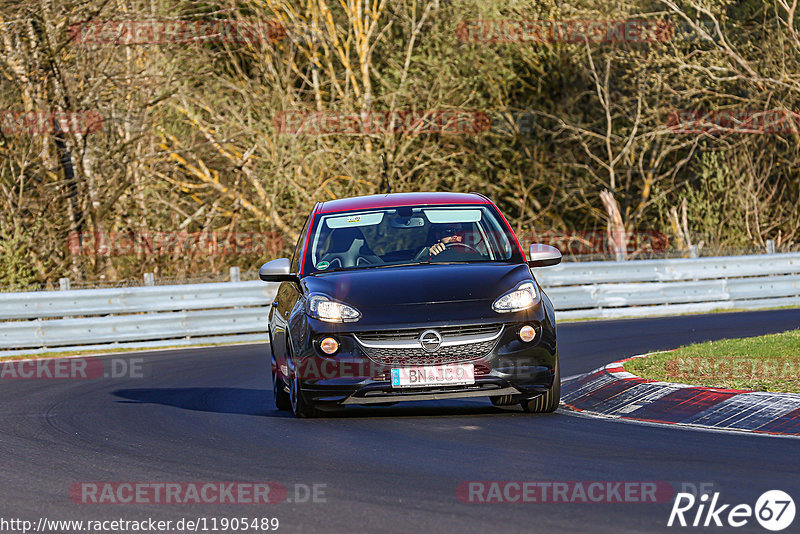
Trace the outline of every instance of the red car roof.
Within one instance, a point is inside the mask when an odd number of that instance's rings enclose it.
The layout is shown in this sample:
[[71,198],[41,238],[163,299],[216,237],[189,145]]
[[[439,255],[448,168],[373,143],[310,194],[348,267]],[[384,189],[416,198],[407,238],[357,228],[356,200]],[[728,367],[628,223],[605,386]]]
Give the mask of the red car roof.
[[488,199],[476,193],[426,192],[417,193],[396,193],[364,196],[339,199],[324,202],[320,204],[317,213],[327,213],[376,208],[393,207],[417,205],[462,204],[490,204]]

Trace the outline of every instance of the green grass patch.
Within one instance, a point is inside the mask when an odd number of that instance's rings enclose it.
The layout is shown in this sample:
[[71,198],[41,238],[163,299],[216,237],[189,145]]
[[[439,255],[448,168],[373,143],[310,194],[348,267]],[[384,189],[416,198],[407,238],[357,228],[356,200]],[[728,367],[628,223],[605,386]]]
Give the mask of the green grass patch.
[[627,371],[647,379],[712,387],[760,391],[800,393],[800,329],[781,333],[749,338],[724,340],[688,345],[673,351],[635,359],[623,365]]

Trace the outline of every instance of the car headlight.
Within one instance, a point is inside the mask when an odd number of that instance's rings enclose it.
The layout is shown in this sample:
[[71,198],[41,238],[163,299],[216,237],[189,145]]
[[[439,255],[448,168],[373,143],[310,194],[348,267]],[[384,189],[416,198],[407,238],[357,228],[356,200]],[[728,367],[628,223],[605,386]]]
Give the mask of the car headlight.
[[532,307],[536,300],[537,294],[535,286],[533,282],[525,282],[512,291],[500,297],[493,303],[492,307],[496,312],[503,313],[521,311]]
[[343,322],[354,322],[360,319],[361,313],[353,307],[340,302],[334,301],[325,295],[315,294],[310,297],[308,301],[308,312],[310,316],[323,321],[340,323]]

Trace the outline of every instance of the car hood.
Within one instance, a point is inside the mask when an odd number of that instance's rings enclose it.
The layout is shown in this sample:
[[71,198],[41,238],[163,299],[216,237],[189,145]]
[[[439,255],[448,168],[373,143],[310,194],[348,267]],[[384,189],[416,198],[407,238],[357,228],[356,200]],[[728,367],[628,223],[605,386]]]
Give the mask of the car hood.
[[471,264],[421,265],[401,267],[370,268],[352,271],[320,273],[303,278],[302,283],[306,292],[320,292],[362,310],[392,306],[412,305],[486,301],[492,302],[504,293],[514,288],[518,283],[532,278],[527,264],[487,263],[469,263]]

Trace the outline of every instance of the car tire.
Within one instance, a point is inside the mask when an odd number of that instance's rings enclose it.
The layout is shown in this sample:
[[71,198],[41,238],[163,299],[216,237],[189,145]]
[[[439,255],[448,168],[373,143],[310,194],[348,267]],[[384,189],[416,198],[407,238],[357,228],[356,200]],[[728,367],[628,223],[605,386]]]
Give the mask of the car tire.
[[532,398],[522,400],[520,403],[525,412],[534,413],[552,413],[558,408],[560,401],[561,386],[560,369],[558,358],[557,357],[555,367],[555,372],[552,386],[549,390],[542,394]]
[[503,395],[499,396],[495,396],[489,397],[493,405],[499,407],[510,406],[518,403],[515,400],[513,395]]
[[290,401],[291,409],[295,416],[299,418],[313,418],[321,416],[321,412],[315,407],[306,403],[299,389],[299,379],[294,375],[292,376],[290,387]]
[[292,410],[292,406],[290,396],[285,390],[285,386],[284,381],[276,375],[273,376],[273,395],[276,408],[282,411],[288,411]]

